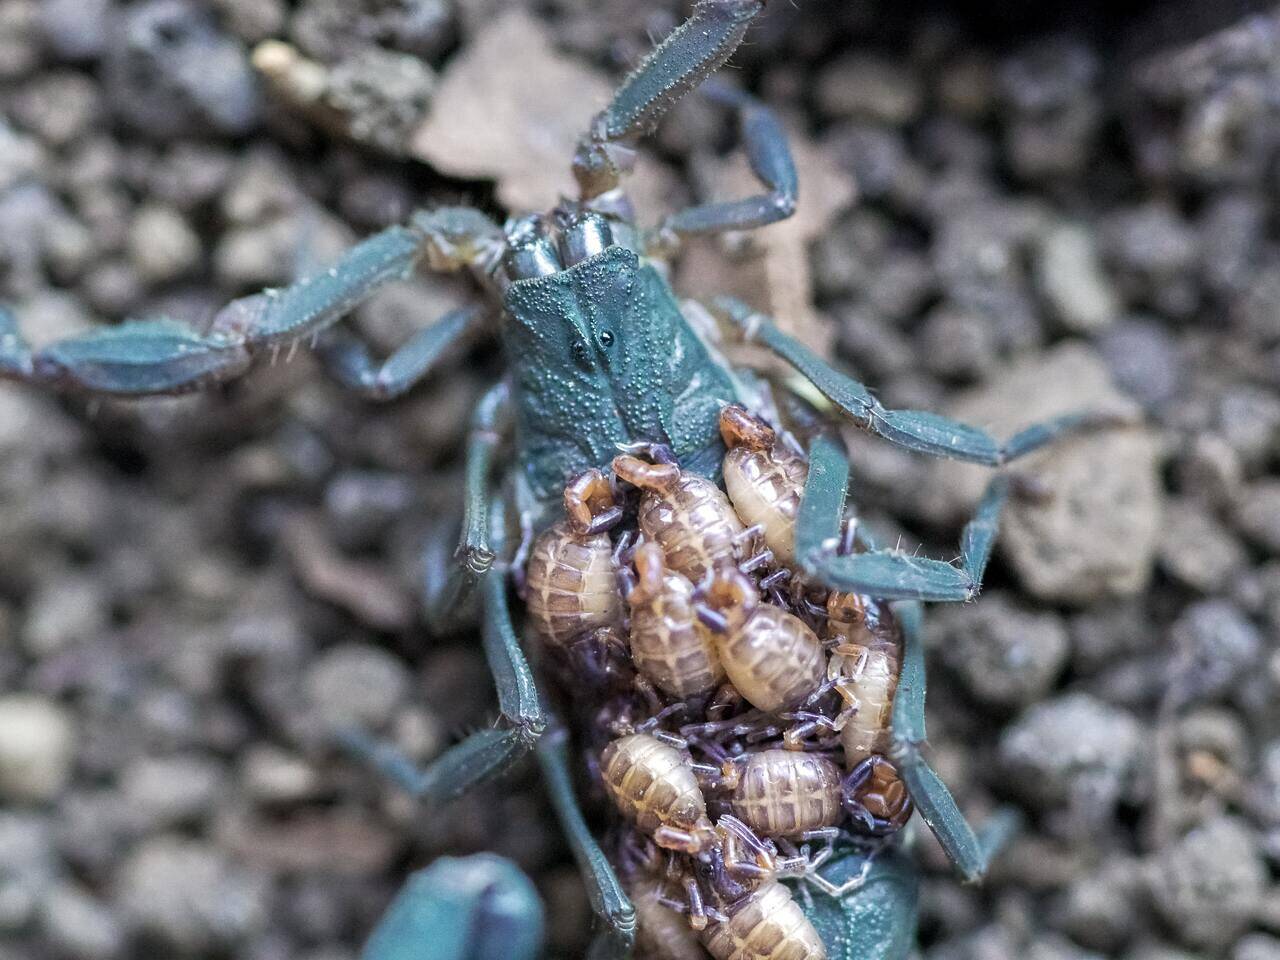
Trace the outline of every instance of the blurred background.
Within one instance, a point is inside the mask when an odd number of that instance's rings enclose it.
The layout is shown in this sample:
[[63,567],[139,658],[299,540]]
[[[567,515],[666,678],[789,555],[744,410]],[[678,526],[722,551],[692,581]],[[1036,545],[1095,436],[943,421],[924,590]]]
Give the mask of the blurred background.
[[[888,403],[940,409],[1005,434],[1033,419],[1087,404],[1141,412],[1144,425],[1070,443],[1029,465],[1052,498],[1013,507],[980,603],[932,612],[930,729],[938,766],[974,819],[1005,801],[1025,811],[1029,826],[981,888],[961,887],[924,831],[915,850],[927,870],[920,947],[929,960],[1280,959],[1280,257],[1280,11],[1243,3],[1043,4],[837,2],[772,2],[724,74],[770,102],[790,128],[801,176],[801,211],[792,221],[749,236],[689,246],[673,271],[683,296],[737,293],[845,363]],[[304,348],[211,395],[133,405],[85,404],[0,384],[0,959],[130,960],[142,957],[349,960],[404,875],[444,851],[498,850],[530,871],[549,905],[554,956],[581,955],[589,909],[534,775],[528,770],[432,816],[322,745],[325,722],[358,719],[425,760],[496,713],[475,637],[427,638],[417,613],[418,548],[427,523],[456,509],[459,441],[469,406],[502,366],[490,343],[477,343],[409,397],[384,407],[358,401],[327,382]],[[322,260],[424,204],[473,203],[494,214],[548,207],[568,188],[571,143],[628,68],[687,12],[686,4],[603,0],[0,0],[0,293],[37,345],[128,316],[168,314],[203,324],[228,299],[290,280],[301,251]],[[851,435],[859,513],[902,546],[948,558],[983,476]],[[727,116],[693,96],[650,139],[633,191],[644,223],[690,200],[749,189]],[[384,293],[353,318],[365,337],[387,350],[471,292],[459,281],[424,277]]]

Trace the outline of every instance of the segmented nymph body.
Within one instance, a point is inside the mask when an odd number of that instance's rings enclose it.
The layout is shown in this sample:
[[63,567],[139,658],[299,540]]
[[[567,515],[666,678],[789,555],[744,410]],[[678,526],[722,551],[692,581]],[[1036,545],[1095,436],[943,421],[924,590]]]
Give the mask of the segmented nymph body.
[[808,832],[833,826],[845,816],[841,801],[841,773],[837,765],[824,757],[805,752],[782,749],[769,749],[749,754],[737,767],[737,782],[727,799],[732,813],[763,837],[797,837]]
[[798,617],[778,607],[760,600],[755,585],[736,568],[723,568],[716,571],[706,592],[707,605],[723,619],[717,638],[717,648],[728,677],[744,698],[758,709],[772,713],[797,705],[822,684],[827,670],[827,655],[817,635]]
[[608,744],[600,755],[599,767],[604,785],[618,810],[641,830],[653,836],[659,846],[696,852],[709,842],[714,832],[706,813],[706,802],[687,756],[675,747],[647,733],[637,733],[622,737]]
[[638,525],[646,538],[661,545],[667,566],[698,585],[715,566],[735,563],[742,548],[745,528],[724,492],[712,481],[668,463],[650,463],[625,454],[612,461],[616,476],[644,490],[638,509]]
[[636,954],[649,960],[705,960],[706,956],[699,943],[698,937],[684,915],[664,903],[659,878],[645,878],[630,885],[628,891],[636,911],[637,921]]
[[728,920],[710,924],[701,936],[702,943],[715,960],[827,960],[826,947],[786,887],[776,880],[766,882],[742,901],[729,907]]
[[526,573],[526,604],[530,621],[537,634],[547,643],[555,647],[562,647],[591,630],[613,626],[622,620],[623,607],[612,556],[613,548],[608,533],[599,528],[601,521],[611,519],[614,506],[608,481],[599,470],[591,470],[571,482],[565,492],[567,519],[554,524],[538,537],[532,547]]
[[681,574],[666,569],[662,548],[658,543],[648,543],[636,550],[635,561],[638,581],[627,597],[631,612],[631,654],[635,668],[664,693],[682,699],[711,691],[723,681],[725,674],[710,630],[697,617],[693,584]]
[[807,461],[802,457],[779,446],[776,433],[764,422],[739,405],[731,404],[722,409],[719,423],[722,436],[729,449],[723,461],[723,476],[728,496],[742,521],[748,526],[760,526],[765,543],[778,563],[788,567],[795,564],[795,524],[808,471]]

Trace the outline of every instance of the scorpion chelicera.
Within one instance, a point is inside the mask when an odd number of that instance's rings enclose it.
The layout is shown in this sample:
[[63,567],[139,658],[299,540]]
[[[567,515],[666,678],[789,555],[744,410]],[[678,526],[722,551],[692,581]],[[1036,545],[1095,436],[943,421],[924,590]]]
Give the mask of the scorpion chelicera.
[[[980,430],[928,412],[889,409],[766,317],[724,298],[710,309],[679,303],[665,278],[664,260],[686,236],[748,230],[786,219],[795,211],[798,181],[781,125],[764,105],[736,88],[707,84],[707,95],[736,112],[750,165],[764,190],[746,199],[703,203],[668,216],[655,230],[638,227],[622,185],[638,142],[679,98],[698,86],[732,54],[765,0],[704,0],[625,80],[579,142],[571,166],[580,191],[548,215],[523,215],[499,226],[479,210],[447,206],[418,213],[352,248],[333,267],[283,288],[232,301],[203,332],[171,319],[135,320],[30,350],[11,314],[0,311],[0,377],[60,390],[121,397],[179,394],[242,376],[262,354],[308,339],[337,380],[371,398],[396,398],[430,373],[446,348],[497,317],[508,373],[476,405],[466,450],[465,505],[456,561],[435,565],[423,598],[428,625],[446,623],[467,607],[479,607],[482,642],[498,693],[501,721],[474,733],[420,770],[359,729],[340,731],[340,740],[426,803],[445,803],[533,751],[601,922],[592,957],[629,956],[636,940],[637,916],[655,916],[642,943],[671,931],[664,954],[685,957],[697,949],[686,924],[650,889],[638,890],[634,902],[577,804],[568,759],[572,730],[553,714],[520,642],[511,580],[544,575],[573,552],[604,567],[596,586],[608,593],[609,529],[652,495],[627,605],[594,593],[584,624],[608,657],[610,623],[668,595],[685,618],[645,628],[651,649],[640,666],[666,692],[703,697],[701,728],[714,728],[706,691],[743,669],[739,696],[761,715],[805,693],[746,679],[755,654],[735,630],[762,617],[785,624],[817,675],[864,707],[844,729],[847,775],[827,759],[777,750],[732,758],[718,745],[734,810],[766,832],[793,814],[788,805],[809,796],[823,801],[815,824],[830,834],[815,857],[788,843],[804,895],[795,901],[774,874],[745,882],[777,850],[734,815],[713,826],[697,804],[631,845],[653,858],[683,845],[686,911],[705,925],[701,890],[729,891],[736,903],[701,943],[715,954],[746,958],[776,957],[767,938],[787,934],[798,951],[786,956],[903,957],[913,948],[917,880],[909,858],[887,838],[913,806],[967,879],[981,876],[1008,820],[975,833],[920,750],[924,741],[924,660],[920,639],[920,602],[967,601],[977,593],[998,526],[997,519],[1014,486],[997,473],[963,532],[958,564],[878,548],[860,527],[844,521],[849,464],[832,428],[841,418],[912,451],[998,467],[1073,431],[1109,422],[1084,412],[1025,429],[1003,445]],[[487,855],[441,860],[413,876],[365,947],[366,960],[530,960],[541,951],[542,911],[531,884],[511,863]],[[674,516],[660,514],[666,496],[676,507],[723,481],[727,439],[735,450],[728,487],[801,590],[820,591],[808,608],[822,612],[809,626],[767,604],[742,607],[756,588],[737,516],[707,556],[681,555],[663,541]],[[418,269],[470,272],[488,295],[492,309],[466,308],[444,316],[380,362],[341,320],[364,298]],[[604,753],[673,778],[700,804],[691,760],[659,736],[652,717]],[[805,382],[805,400],[770,373],[730,366],[722,351],[745,342],[766,348]],[[616,773],[615,786],[635,821],[655,818],[652,795],[636,787],[634,765]],[[524,565],[532,542],[559,521],[564,542],[544,556],[540,573]],[[826,825],[852,804],[870,827],[861,838]],[[555,632],[554,582],[529,611]],[[701,659],[679,671],[666,659],[677,643]],[[724,851],[732,848],[756,852],[733,874]],[[808,733],[790,729],[782,746],[803,750]],[[756,766],[793,786],[757,785]],[[638,487],[630,506],[612,503],[613,493]],[[877,623],[877,641],[857,633],[864,619]],[[761,643],[778,643],[777,625],[761,630]],[[750,484],[768,480],[774,488],[753,494]],[[559,505],[577,496],[565,521]]]

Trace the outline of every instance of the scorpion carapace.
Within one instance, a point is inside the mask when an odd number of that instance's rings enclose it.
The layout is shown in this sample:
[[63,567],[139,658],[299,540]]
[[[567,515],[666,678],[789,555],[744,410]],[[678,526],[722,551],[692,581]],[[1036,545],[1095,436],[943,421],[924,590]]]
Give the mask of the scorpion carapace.
[[[642,230],[623,187],[638,144],[674,102],[701,84],[733,54],[765,0],[698,0],[690,15],[627,77],[578,142],[571,164],[581,192],[548,214],[520,215],[501,226],[477,209],[439,206],[364,240],[321,273],[227,304],[204,331],[173,319],[129,321],[31,349],[8,311],[0,310],[0,377],[52,389],[118,398],[176,394],[239,378],[283,346],[311,341],[328,372],[360,395],[383,400],[400,396],[433,371],[452,346],[496,329],[509,371],[477,404],[467,445],[464,507],[455,565],[430,565],[424,587],[424,620],[456,628],[464,611],[480,610],[482,642],[499,697],[500,722],[467,737],[422,769],[358,728],[335,730],[335,738],[427,803],[447,802],[534,750],[602,928],[593,957],[626,956],[635,942],[637,911],[626,893],[653,873],[627,867],[643,857],[607,857],[578,806],[570,772],[569,732],[605,770],[637,844],[655,849],[663,891],[642,898],[644,916],[679,909],[702,926],[701,944],[718,958],[819,957],[825,948],[843,957],[905,957],[912,940],[915,880],[890,840],[914,805],[966,877],[981,876],[998,835],[976,836],[924,756],[924,671],[917,602],[964,601],[976,596],[1011,485],[997,474],[962,537],[958,564],[881,549],[844,517],[849,464],[829,424],[842,420],[912,451],[998,467],[1073,431],[1113,423],[1111,418],[1079,413],[1029,427],[1002,445],[982,430],[927,412],[887,409],[867,390],[741,302],[720,298],[707,311],[680,305],[660,266],[690,236],[761,228],[793,215],[798,181],[781,124],[761,102],[730,85],[706,85],[709,97],[735,114],[760,193],[742,199],[699,203]],[[440,960],[528,960],[537,954],[542,908],[510,865],[489,859],[440,862],[411,881],[366,949],[365,960],[393,960],[425,950]],[[342,319],[374,292],[418,269],[470,272],[489,306],[451,311],[380,361]],[[555,720],[522,645],[511,581],[524,590],[531,631],[553,650],[547,661],[598,695],[593,709],[572,711],[572,732]],[[746,375],[724,357],[750,341],[790,366],[820,405],[792,424],[776,413],[800,408],[768,374]],[[801,874],[798,901],[776,878]],[[647,777],[676,783],[655,794]]]

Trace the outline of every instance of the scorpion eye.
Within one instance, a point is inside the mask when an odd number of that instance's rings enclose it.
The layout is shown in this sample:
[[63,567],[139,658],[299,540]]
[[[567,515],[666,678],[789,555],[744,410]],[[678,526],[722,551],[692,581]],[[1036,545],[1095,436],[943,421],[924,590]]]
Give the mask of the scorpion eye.
[[575,361],[582,366],[588,366],[589,362],[589,354],[586,345],[580,341],[575,341],[571,347],[571,353]]
[[615,340],[614,334],[608,330],[604,330],[599,335],[599,339],[602,345],[607,348],[611,347]]

